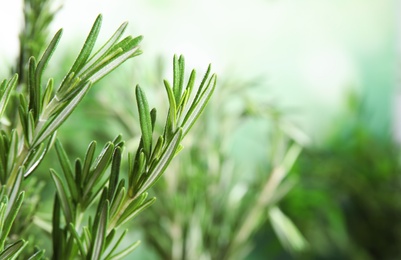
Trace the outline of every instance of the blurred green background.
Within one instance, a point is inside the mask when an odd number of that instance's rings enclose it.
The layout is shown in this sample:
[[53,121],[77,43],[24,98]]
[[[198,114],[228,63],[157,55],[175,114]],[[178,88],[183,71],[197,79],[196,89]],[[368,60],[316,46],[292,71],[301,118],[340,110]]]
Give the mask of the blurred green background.
[[[123,21],[129,21],[128,33],[145,35],[142,47],[144,54],[127,64],[95,87],[59,133],[72,158],[83,155],[87,145],[93,138],[103,143],[120,133],[128,139],[128,148],[135,143],[138,130],[133,100],[133,85],[140,83],[148,93],[150,103],[159,108],[166,105],[161,79],[170,77],[172,54],[185,54],[187,66],[203,71],[211,62],[223,89],[219,95],[224,97],[225,90],[235,92],[226,98],[213,98],[211,102],[216,111],[207,113],[202,123],[214,123],[211,134],[218,133],[228,139],[224,147],[226,156],[238,163],[237,167],[247,174],[267,169],[270,144],[266,136],[272,125],[257,118],[223,125],[213,121],[216,114],[228,120],[241,119],[249,103],[260,109],[267,105],[275,107],[310,139],[289,174],[296,183],[278,204],[283,212],[293,221],[310,245],[305,251],[290,254],[279,242],[269,221],[263,221],[252,239],[254,245],[247,259],[401,259],[401,204],[399,147],[395,140],[396,123],[401,119],[394,117],[395,98],[398,90],[399,30],[397,23],[399,0],[310,0],[300,1],[280,0],[220,1],[158,0],[124,1],[66,0],[55,2],[55,6],[63,4],[52,26],[53,33],[60,27],[64,28],[64,35],[52,64],[60,65],[47,68],[49,76],[72,63],[78,49],[97,14],[101,12],[104,16],[101,38],[110,34]],[[0,77],[7,78],[18,51],[18,33],[21,25],[20,4],[0,2],[1,35],[0,52]],[[157,259],[145,242],[134,254],[139,259]],[[51,154],[42,166],[44,178],[48,167],[54,167],[55,156]],[[44,194],[52,194],[51,185],[45,185]],[[245,89],[238,93],[231,89]]]

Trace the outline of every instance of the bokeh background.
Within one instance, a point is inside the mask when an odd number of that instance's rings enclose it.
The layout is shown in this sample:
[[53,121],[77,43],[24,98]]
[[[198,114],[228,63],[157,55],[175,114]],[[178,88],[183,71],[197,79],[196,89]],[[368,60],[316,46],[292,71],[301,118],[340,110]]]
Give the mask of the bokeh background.
[[[219,1],[165,0],[115,1],[101,0],[54,0],[54,7],[61,6],[51,27],[52,34],[60,27],[65,29],[52,66],[47,69],[49,74],[71,63],[97,15],[102,12],[104,19],[100,37],[103,41],[124,21],[129,21],[128,34],[145,36],[142,44],[143,54],[118,71],[92,91],[87,100],[61,131],[60,138],[67,142],[73,138],[80,140],[70,144],[71,157],[82,156],[88,143],[93,139],[105,141],[120,132],[133,139],[138,132],[126,130],[120,123],[126,118],[135,118],[135,113],[126,112],[132,104],[120,102],[123,94],[133,95],[129,88],[137,84],[149,85],[151,103],[163,103],[161,79],[168,78],[173,54],[185,54],[187,66],[203,71],[210,62],[223,89],[245,89],[225,97],[212,99],[216,112],[223,108],[217,102],[226,102],[223,118],[239,118],[245,114],[250,104],[260,110],[267,104],[279,110],[281,115],[292,122],[300,132],[303,150],[289,174],[295,181],[291,189],[278,203],[283,212],[290,218],[310,245],[303,252],[291,253],[278,240],[268,219],[262,221],[252,236],[253,248],[247,258],[252,259],[400,259],[401,251],[398,247],[401,241],[401,195],[398,139],[401,140],[401,112],[397,110],[397,98],[399,93],[400,21],[400,2],[395,0],[306,0],[302,1],[280,0]],[[225,124],[219,134],[230,136],[224,148],[227,156],[240,163],[236,166],[246,174],[267,168],[270,144],[265,135],[271,127],[265,120],[251,119],[238,124]],[[18,54],[18,34],[22,26],[21,1],[0,1],[0,75],[7,78]],[[146,244],[136,254],[148,254]],[[100,107],[113,105],[113,111]],[[215,122],[214,128],[220,128],[219,124]],[[149,259],[157,257],[150,253]],[[118,117],[120,124],[113,122]]]

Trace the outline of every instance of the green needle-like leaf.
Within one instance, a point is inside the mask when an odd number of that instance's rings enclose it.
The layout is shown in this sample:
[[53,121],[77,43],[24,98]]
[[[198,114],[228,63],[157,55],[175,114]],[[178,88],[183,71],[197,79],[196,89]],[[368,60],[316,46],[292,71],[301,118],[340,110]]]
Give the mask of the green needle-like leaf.
[[57,193],[59,197],[62,210],[63,210],[66,220],[67,223],[73,223],[74,217],[75,216],[74,211],[72,206],[72,202],[67,189],[65,186],[63,181],[57,173],[52,169],[50,169],[51,176],[55,184],[57,189]]
[[11,134],[11,140],[8,153],[7,168],[7,172],[11,172],[14,166],[15,162],[17,158],[18,148],[19,140],[17,132],[14,128]]
[[133,251],[139,246],[140,242],[141,241],[137,241],[125,249],[116,254],[111,256],[105,259],[110,260],[117,260],[122,259]]
[[134,198],[141,194],[147,190],[158,180],[169,164],[174,156],[177,148],[182,139],[182,129],[180,129],[174,134],[173,138],[161,156],[159,161],[158,161],[156,166],[152,168],[148,174],[148,176],[149,176],[140,188],[136,192]]
[[6,213],[6,215],[2,230],[1,229],[0,240],[0,248],[4,248],[4,245],[12,226],[19,211],[21,207],[24,197],[24,192],[20,192],[15,202],[10,200],[8,202],[8,206],[10,210]]
[[106,236],[106,232],[108,223],[109,213],[109,204],[107,200],[106,200],[102,207],[97,228],[94,237],[93,248],[92,253],[89,259],[87,260],[96,260],[101,259],[105,242]]
[[78,199],[78,188],[75,182],[72,167],[65,150],[64,149],[60,141],[58,140],[57,139],[55,145],[56,149],[58,158],[64,173],[65,178],[67,182],[68,187],[72,197],[76,202]]
[[29,107],[28,111],[32,111],[33,112],[35,121],[39,119],[38,118],[40,113],[40,108],[41,92],[40,88],[37,87],[36,80],[36,74],[35,76],[36,68],[36,61],[34,57],[29,58],[28,67],[28,80],[29,100]]
[[83,47],[80,52],[76,60],[70,70],[69,74],[72,72],[76,72],[80,71],[87,61],[94,47],[97,38],[100,31],[102,20],[102,15],[98,15],[85,42]]
[[119,189],[117,189],[117,192],[114,198],[111,206],[110,213],[111,218],[112,218],[119,213],[120,209],[123,204],[126,194],[125,186],[119,185]]
[[142,138],[144,149],[144,153],[148,159],[151,153],[152,143],[152,121],[149,109],[149,106],[145,95],[139,86],[138,84],[136,87],[136,94],[137,104],[139,115],[141,130],[142,134]]
[[85,182],[84,193],[84,197],[87,195],[100,180],[102,175],[110,164],[112,155],[113,155],[114,146],[115,145],[110,142],[106,144],[101,153],[98,157],[95,163],[95,165],[91,172],[89,176],[87,176],[87,181]]
[[32,255],[28,260],[40,260],[44,259],[45,254],[45,250],[41,250],[37,252]]
[[118,184],[120,167],[121,165],[121,159],[122,155],[121,154],[122,152],[120,147],[116,147],[116,149],[114,151],[112,162],[111,170],[110,175],[109,188],[108,193],[109,191],[108,197],[109,201],[112,201],[115,194],[116,189]]
[[169,104],[169,113],[167,123],[166,129],[169,133],[169,134],[173,132],[175,130],[176,124],[176,119],[177,109],[176,102],[173,91],[171,88],[171,87],[168,82],[168,81],[165,80],[164,83],[166,91],[168,96]]
[[42,142],[54,132],[67,118],[72,112],[78,104],[82,99],[89,89],[91,85],[89,81],[81,91],[67,104],[59,114],[59,115],[50,120],[44,128],[39,130],[40,129],[36,130],[36,132],[40,131],[36,136],[36,138],[33,143],[33,146],[37,145],[37,144]]
[[[90,172],[91,165],[93,161],[95,152],[96,150],[96,141],[92,141],[88,147],[85,157],[83,167],[82,173],[83,172],[82,180],[86,180],[87,179]],[[82,186],[82,183],[81,184]]]
[[81,240],[81,238],[77,232],[73,223],[69,223],[68,228],[68,229],[74,238],[78,247],[79,250],[82,256],[84,256],[86,255],[86,251],[84,246]]
[[3,81],[0,87],[0,119],[1,119],[6,108],[9,100],[11,96],[12,92],[16,85],[18,80],[18,75],[16,74],[7,82],[8,81]]
[[216,75],[213,75],[210,79],[205,90],[201,94],[197,94],[198,98],[195,99],[184,119],[182,125],[183,131],[185,136],[192,126],[196,120],[201,114],[214,91],[216,84]]
[[54,52],[61,37],[62,33],[62,29],[60,29],[55,35],[51,41],[48,46],[37,65],[36,71],[35,72],[35,76],[36,80],[35,81],[36,85],[36,89],[41,89],[41,82],[44,70],[46,67],[51,57]]
[[28,243],[27,241],[22,240],[18,240],[18,241],[8,246],[5,250],[0,253],[0,259],[11,260],[13,260],[17,258],[23,249]]
[[90,58],[85,66],[80,70],[85,71],[89,68],[89,67],[93,65],[94,62],[98,60],[102,57],[104,57],[105,53],[119,40],[126,28],[128,24],[127,22],[126,22],[122,24],[107,42]]
[[3,226],[1,229],[0,240],[0,248],[4,248],[4,244],[6,241],[7,237],[10,232],[11,228],[14,223],[16,217],[21,207],[22,203],[24,199],[24,192],[20,192],[15,202],[10,200],[8,203],[7,207],[9,208],[8,213],[6,213],[6,214]]
[[94,71],[88,75],[88,80],[89,80],[94,83],[96,82],[112,71],[120,65],[127,60],[132,57],[140,54],[137,47],[136,47],[127,51],[120,54],[120,55],[116,56],[113,58],[108,60],[101,66],[97,66]]
[[110,252],[108,254],[105,258],[106,259],[113,259],[115,258],[110,258],[110,257],[118,247],[125,236],[127,234],[128,230],[126,228],[126,231],[125,229],[119,238],[116,242],[111,248]]
[[156,198],[154,197],[150,199],[145,202],[143,202],[146,198],[148,193],[144,192],[138,201],[133,201],[127,208],[118,220],[116,226],[117,227],[121,226],[122,225],[132,219],[145,209],[151,205],[155,202]]
[[24,173],[24,176],[25,178],[29,176],[39,165],[44,158],[46,153],[47,153],[47,145],[46,147],[45,143],[42,143],[35,149],[31,150],[28,158],[28,162],[26,164],[26,169]]

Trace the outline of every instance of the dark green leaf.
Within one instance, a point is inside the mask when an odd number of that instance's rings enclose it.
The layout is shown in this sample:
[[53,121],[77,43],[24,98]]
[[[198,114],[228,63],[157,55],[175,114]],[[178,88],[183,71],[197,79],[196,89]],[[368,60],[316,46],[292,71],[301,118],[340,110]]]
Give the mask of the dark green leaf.
[[5,250],[0,253],[0,259],[11,260],[16,259],[19,255],[28,242],[23,240],[18,240],[18,241],[6,247]]
[[91,166],[93,161],[94,155],[96,149],[96,145],[97,145],[96,141],[92,141],[88,147],[85,157],[82,171],[83,175],[82,176],[82,181],[87,179],[90,172]]
[[94,168],[91,171],[90,175],[87,176],[87,181],[85,181],[84,192],[84,196],[86,196],[101,179],[102,176],[105,171],[110,164],[114,149],[114,144],[110,143],[106,144],[101,153],[97,158],[95,164]]
[[117,147],[114,151],[112,162],[111,170],[110,175],[109,188],[109,192],[108,197],[109,201],[112,201],[115,194],[115,190],[116,190],[118,184],[120,168],[121,164],[121,154],[122,152],[120,147]]
[[151,115],[150,115],[148,103],[145,95],[139,86],[138,84],[136,87],[136,96],[139,115],[140,119],[140,123],[142,135],[142,139],[144,148],[144,153],[148,159],[151,153],[152,143],[152,124]]
[[92,251],[90,258],[87,259],[89,260],[96,260],[101,259],[103,252],[103,248],[105,243],[107,226],[108,225],[109,213],[109,202],[106,200],[103,204],[99,218],[98,224],[96,228],[96,232],[94,236],[94,239]]
[[56,243],[52,243],[53,245],[53,253],[54,259],[62,259],[62,256],[64,245],[65,240],[62,231],[60,227],[61,218],[60,201],[58,195],[56,194],[55,196],[53,209],[52,228],[52,237],[53,241],[57,241]]
[[33,111],[35,122],[38,120],[40,111],[41,89],[37,87],[35,74],[36,68],[36,61],[34,57],[29,58],[28,67],[28,80],[29,100],[29,107],[28,111]]

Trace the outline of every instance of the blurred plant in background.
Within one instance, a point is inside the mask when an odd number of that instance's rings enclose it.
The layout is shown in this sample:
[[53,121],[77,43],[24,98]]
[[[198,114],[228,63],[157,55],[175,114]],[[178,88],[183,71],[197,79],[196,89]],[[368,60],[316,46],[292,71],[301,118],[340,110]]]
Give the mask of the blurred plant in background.
[[363,98],[351,93],[348,98],[348,111],[337,120],[326,143],[319,147],[309,147],[302,154],[294,167],[294,173],[299,176],[300,183],[290,191],[280,204],[295,222],[310,243],[312,249],[303,259],[400,259],[401,227],[399,217],[401,213],[400,165],[399,161],[400,157],[399,148],[394,141],[391,133],[386,126],[382,126],[383,133],[377,134],[368,125],[371,119],[369,115],[365,113],[366,109]]

